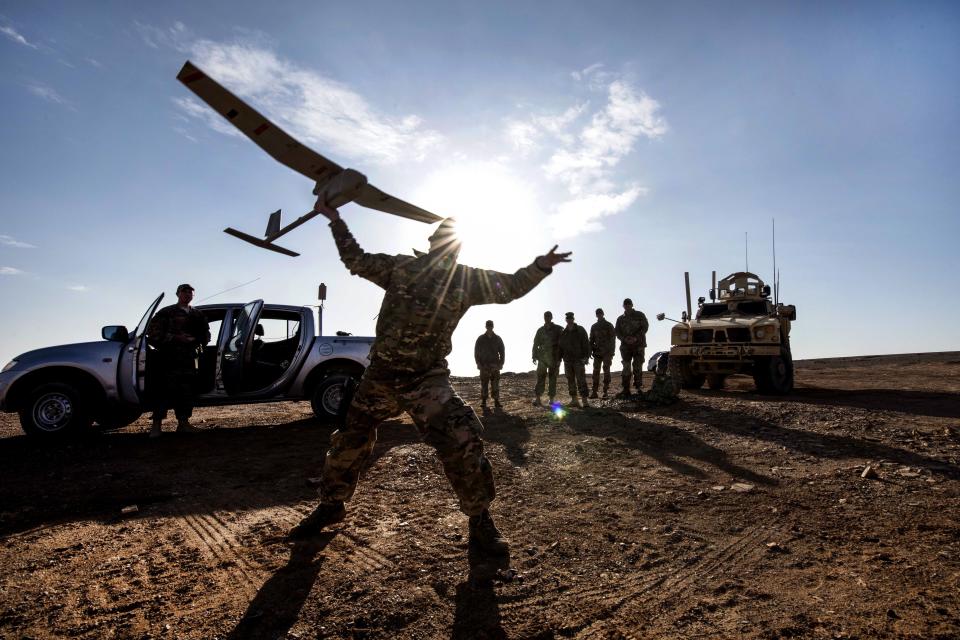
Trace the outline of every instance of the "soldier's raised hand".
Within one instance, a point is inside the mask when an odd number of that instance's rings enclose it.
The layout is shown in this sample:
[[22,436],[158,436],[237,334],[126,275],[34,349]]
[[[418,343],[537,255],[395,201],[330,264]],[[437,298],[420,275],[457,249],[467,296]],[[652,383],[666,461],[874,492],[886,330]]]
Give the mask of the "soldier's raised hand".
[[340,219],[340,216],[337,209],[330,207],[320,198],[318,198],[314,206],[313,210],[320,213],[330,220],[331,222]]
[[562,262],[571,262],[569,257],[573,252],[569,252],[555,253],[559,245],[555,245],[547,254],[536,258],[536,262],[538,266],[544,269],[550,269],[554,266]]

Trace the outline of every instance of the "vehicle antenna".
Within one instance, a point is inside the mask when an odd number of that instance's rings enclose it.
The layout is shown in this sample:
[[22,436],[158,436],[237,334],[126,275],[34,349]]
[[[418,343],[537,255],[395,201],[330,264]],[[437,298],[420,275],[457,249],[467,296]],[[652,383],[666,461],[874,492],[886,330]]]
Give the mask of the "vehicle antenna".
[[776,260],[775,228],[775,218],[772,218],[772,241],[773,263],[774,287],[774,291],[775,305],[778,304],[778,284]]
[[748,232],[745,232],[745,271],[749,272],[748,249]]
[[203,302],[207,300],[211,299],[222,294],[239,288],[248,285],[261,279],[261,276],[258,277],[248,282],[234,286],[224,290],[202,299],[197,302]]

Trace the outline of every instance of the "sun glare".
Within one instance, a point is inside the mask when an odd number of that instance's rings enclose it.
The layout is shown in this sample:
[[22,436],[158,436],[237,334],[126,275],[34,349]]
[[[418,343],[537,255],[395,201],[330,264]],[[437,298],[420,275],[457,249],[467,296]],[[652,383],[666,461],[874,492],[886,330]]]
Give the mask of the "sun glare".
[[536,231],[544,225],[541,212],[537,206],[534,190],[518,176],[511,173],[505,166],[492,162],[453,165],[431,173],[419,188],[413,201],[440,215],[456,218],[458,234],[462,242],[460,261],[467,265],[513,272],[549,249],[549,239]]

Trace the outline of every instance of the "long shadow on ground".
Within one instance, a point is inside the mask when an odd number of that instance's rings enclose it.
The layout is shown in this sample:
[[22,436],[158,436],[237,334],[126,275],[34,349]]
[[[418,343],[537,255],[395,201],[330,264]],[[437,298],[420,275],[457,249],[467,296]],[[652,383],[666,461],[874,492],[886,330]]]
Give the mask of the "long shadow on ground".
[[[0,536],[51,524],[90,519],[104,521],[119,519],[121,508],[136,504],[142,513],[145,506],[185,498],[177,507],[191,513],[209,513],[219,510],[241,510],[286,505],[316,498],[315,490],[306,484],[306,478],[319,475],[333,427],[307,419],[280,425],[217,429],[189,435],[166,434],[158,440],[149,440],[146,434],[121,433],[103,434],[68,443],[49,445],[24,437],[0,438],[0,468],[4,479],[0,486]],[[420,442],[415,429],[410,425],[391,421],[382,426],[371,464],[395,446]]]

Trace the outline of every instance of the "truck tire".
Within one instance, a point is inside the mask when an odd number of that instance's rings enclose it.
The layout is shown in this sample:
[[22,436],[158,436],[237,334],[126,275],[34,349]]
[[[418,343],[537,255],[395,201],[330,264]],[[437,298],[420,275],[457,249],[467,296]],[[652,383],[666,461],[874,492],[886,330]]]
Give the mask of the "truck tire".
[[708,374],[707,377],[707,381],[708,387],[712,390],[721,390],[725,387],[725,383],[727,376],[726,374]]
[[671,376],[675,384],[679,384],[679,388],[688,390],[699,389],[703,386],[705,379],[705,375],[692,372],[688,358],[676,356],[670,356],[668,362],[668,368]]
[[39,385],[28,394],[26,402],[19,412],[21,426],[28,436],[47,439],[60,439],[79,435],[88,429],[92,422],[88,408],[79,390],[69,383],[50,382]]
[[333,422],[343,422],[347,409],[358,381],[351,374],[340,372],[334,372],[323,379],[316,387],[310,398],[313,411],[319,420],[326,423]]
[[758,391],[763,394],[770,395],[783,395],[788,394],[792,391],[794,382],[794,369],[790,349],[781,346],[780,355],[762,358],[758,358],[754,366],[754,380]]

